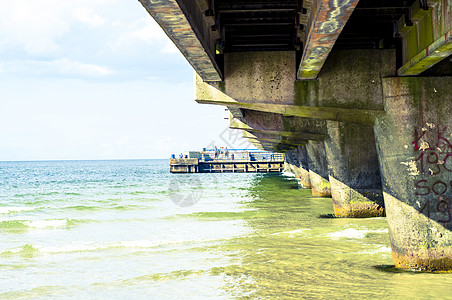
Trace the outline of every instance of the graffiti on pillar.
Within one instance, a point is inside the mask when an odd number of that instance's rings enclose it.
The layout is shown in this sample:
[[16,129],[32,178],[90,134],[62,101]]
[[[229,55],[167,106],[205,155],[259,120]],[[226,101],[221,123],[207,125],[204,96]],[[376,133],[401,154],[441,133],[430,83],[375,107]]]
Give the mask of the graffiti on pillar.
[[416,170],[417,179],[414,183],[415,195],[420,196],[425,200],[422,203],[418,200],[418,211],[426,215],[429,219],[431,218],[441,223],[448,223],[452,221],[452,205],[451,201],[452,191],[452,180],[445,180],[452,177],[446,174],[452,172],[452,143],[450,143],[452,130],[445,126],[427,122],[425,127],[415,129],[412,144],[416,158],[411,162],[415,165],[410,166]]

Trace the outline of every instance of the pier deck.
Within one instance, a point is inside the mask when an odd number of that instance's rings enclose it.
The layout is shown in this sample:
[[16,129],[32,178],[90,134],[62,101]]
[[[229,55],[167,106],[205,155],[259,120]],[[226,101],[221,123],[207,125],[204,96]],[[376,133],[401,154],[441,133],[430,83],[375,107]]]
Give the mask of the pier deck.
[[[198,158],[182,158],[178,159],[174,158],[170,159],[170,173],[218,173],[229,172],[246,173],[250,172],[261,173],[282,172],[284,168],[284,157],[279,153],[251,152],[242,152],[242,153],[230,151],[230,156],[226,157],[213,157],[213,153],[206,151],[198,153],[200,154]],[[236,158],[232,159],[232,153]]]

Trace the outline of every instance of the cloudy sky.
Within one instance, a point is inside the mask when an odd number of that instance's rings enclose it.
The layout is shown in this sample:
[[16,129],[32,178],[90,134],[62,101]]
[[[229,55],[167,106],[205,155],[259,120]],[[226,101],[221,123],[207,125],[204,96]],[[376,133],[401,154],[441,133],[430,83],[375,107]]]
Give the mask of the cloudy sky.
[[193,99],[193,70],[137,0],[51,0],[31,1],[2,1],[0,13],[0,160],[95,159],[167,158],[172,153],[178,153],[190,149],[197,149],[214,144],[220,146],[243,145],[244,140],[237,140],[237,136],[227,130],[227,114],[222,107],[197,104]]

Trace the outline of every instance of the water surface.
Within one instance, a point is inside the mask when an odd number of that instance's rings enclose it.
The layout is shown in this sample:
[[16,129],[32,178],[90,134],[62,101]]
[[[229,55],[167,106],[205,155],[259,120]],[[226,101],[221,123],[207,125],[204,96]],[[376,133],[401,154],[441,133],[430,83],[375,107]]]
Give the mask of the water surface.
[[313,198],[309,190],[301,189],[297,180],[287,175],[255,174],[169,174],[168,160],[125,160],[111,161],[0,162],[0,298],[29,299],[67,298],[86,299],[122,299],[126,298],[143,299],[331,299],[345,298],[400,299],[452,299],[452,274],[393,272],[385,218],[361,219],[328,218],[333,212],[331,198]]

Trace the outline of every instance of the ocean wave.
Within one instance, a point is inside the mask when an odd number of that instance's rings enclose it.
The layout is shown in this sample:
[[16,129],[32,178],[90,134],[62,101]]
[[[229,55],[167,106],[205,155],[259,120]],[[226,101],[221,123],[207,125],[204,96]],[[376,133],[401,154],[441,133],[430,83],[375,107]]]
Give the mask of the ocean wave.
[[68,206],[59,208],[60,210],[81,211],[90,211],[111,210],[118,210],[122,211],[133,210],[142,210],[151,208],[154,206],[146,205],[131,204],[123,205],[116,203],[111,203],[105,204],[101,203],[98,205],[80,205]]
[[0,222],[0,230],[11,231],[20,231],[25,230],[29,227],[25,224],[24,225],[24,221],[16,220],[6,220],[8,221],[3,220],[1,221]]
[[26,211],[30,211],[36,209],[33,207],[0,207],[0,214],[6,214],[14,212],[14,213],[19,212]]
[[82,194],[81,193],[71,192],[66,192],[63,194],[70,196],[82,196]]
[[376,230],[362,229],[348,228],[343,230],[330,233],[326,234],[331,238],[336,239],[342,238],[357,239],[361,239],[365,238],[367,234],[372,233],[387,233],[387,229]]
[[15,231],[21,231],[26,230],[31,228],[40,229],[49,229],[64,228],[68,226],[68,220],[65,219],[61,220],[0,220],[0,230]]
[[135,240],[129,241],[110,242],[102,243],[92,241],[80,242],[74,242],[66,245],[54,246],[42,246],[30,244],[26,244],[22,246],[9,249],[0,249],[0,255],[24,255],[53,254],[79,252],[100,251],[108,249],[120,248],[129,249],[149,249],[163,246],[178,245],[187,243],[210,242],[213,240],[209,239],[201,239],[199,240],[188,240],[166,241]]
[[103,207],[99,206],[94,206],[78,205],[74,205],[76,206],[71,206],[60,208],[63,209],[71,210],[84,211],[94,211],[104,209]]
[[68,223],[69,222],[65,219],[61,220],[41,220],[29,221],[25,221],[24,224],[31,228],[36,228],[40,229],[49,228],[63,228],[67,227]]
[[305,234],[310,229],[295,229],[297,230],[284,231],[270,234],[273,235],[282,235],[292,237],[297,236],[301,234]]
[[20,255],[28,257],[33,256],[39,253],[39,250],[32,245],[30,244],[28,244],[22,245],[24,246],[8,249],[4,249],[0,250],[0,256],[16,255]]

